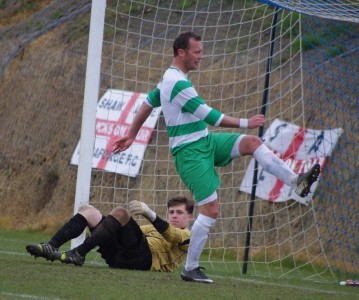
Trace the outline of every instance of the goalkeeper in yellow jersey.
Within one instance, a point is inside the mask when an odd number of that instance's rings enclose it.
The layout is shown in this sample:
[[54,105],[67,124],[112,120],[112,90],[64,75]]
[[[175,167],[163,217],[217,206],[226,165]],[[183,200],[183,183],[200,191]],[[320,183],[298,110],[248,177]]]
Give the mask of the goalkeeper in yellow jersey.
[[[98,246],[98,251],[111,268],[116,268],[138,270],[150,270],[170,272],[180,265],[184,259],[188,248],[190,233],[188,227],[194,208],[194,202],[184,197],[174,197],[167,202],[168,214],[168,222],[162,219],[143,202],[135,200],[131,201],[127,210],[121,206],[114,208],[108,216],[103,216],[99,210],[90,205],[83,205],[76,214],[56,232],[49,242],[45,243],[27,245],[26,249],[32,256],[45,258],[52,261],[59,260],[64,263],[68,263],[80,266],[84,265],[86,253]],[[68,241],[79,236],[87,226],[90,230],[90,234],[80,246],[65,252],[59,252],[58,248]],[[141,215],[150,221],[151,225],[139,226],[131,215],[136,216]]]

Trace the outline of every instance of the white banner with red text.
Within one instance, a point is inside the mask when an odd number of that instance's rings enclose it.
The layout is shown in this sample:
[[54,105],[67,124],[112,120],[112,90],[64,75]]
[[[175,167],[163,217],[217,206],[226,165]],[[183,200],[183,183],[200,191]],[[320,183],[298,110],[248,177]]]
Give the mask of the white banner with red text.
[[[145,151],[159,116],[161,112],[161,108],[155,108],[141,128],[134,142],[127,150],[117,154],[112,153],[113,147],[113,143],[119,138],[126,135],[140,106],[147,96],[147,94],[112,89],[107,91],[100,100],[97,106],[96,119],[96,132],[93,152],[92,167],[132,177],[136,177],[138,175],[143,159]],[[80,141],[74,152],[71,160],[71,164],[78,165],[79,161],[80,147]]]
[[[341,128],[326,130],[321,130],[305,129],[291,123],[285,122],[278,119],[275,119],[266,131],[262,139],[267,146],[293,170],[297,174],[303,173],[309,170],[314,164],[319,163],[322,170],[327,162],[342,132]],[[292,199],[306,205],[310,202],[311,196],[314,192],[317,186],[318,182],[316,182],[312,185],[311,192],[308,196],[301,198],[295,193],[294,189],[286,185],[274,176],[263,170],[258,163],[258,182],[256,188],[256,196],[260,198],[273,202],[280,202]],[[247,192],[251,195],[255,161],[252,157],[240,187],[240,191]]]

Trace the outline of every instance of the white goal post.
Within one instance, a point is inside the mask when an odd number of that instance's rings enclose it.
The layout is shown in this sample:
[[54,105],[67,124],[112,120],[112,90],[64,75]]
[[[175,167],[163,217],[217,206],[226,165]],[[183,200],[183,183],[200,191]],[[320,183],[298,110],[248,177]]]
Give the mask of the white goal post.
[[[79,208],[83,205],[89,203],[93,149],[95,138],[96,113],[100,84],[101,54],[102,56],[102,43],[98,42],[103,40],[106,1],[94,0],[92,4],[89,39],[84,98],[80,145],[80,151],[78,168],[76,185],[76,189],[74,209],[74,214],[76,214]],[[86,235],[85,231],[81,236],[71,241],[72,249],[82,243]]]

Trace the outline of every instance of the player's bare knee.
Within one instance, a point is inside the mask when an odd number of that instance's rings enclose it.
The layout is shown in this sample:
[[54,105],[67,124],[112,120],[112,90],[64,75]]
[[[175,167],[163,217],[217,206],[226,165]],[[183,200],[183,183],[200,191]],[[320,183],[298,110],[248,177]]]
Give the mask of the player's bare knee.
[[95,209],[92,205],[86,204],[85,204],[81,206],[80,207],[78,210],[79,213],[82,212],[89,210]]
[[204,205],[199,206],[199,212],[204,215],[217,220],[219,212],[219,207],[217,199],[216,201],[213,201]]
[[85,204],[87,205],[83,205],[79,208],[78,213],[85,217],[85,218],[87,221],[89,228],[93,228],[94,227],[101,221],[102,217],[102,215],[99,210],[91,205]]
[[110,215],[114,217],[117,220],[123,225],[127,224],[130,219],[130,215],[127,210],[123,207],[120,206],[115,208],[110,212]]
[[258,147],[262,145],[262,142],[260,138],[256,136],[253,136],[250,135],[243,137],[239,145],[239,151],[241,155],[252,155]]

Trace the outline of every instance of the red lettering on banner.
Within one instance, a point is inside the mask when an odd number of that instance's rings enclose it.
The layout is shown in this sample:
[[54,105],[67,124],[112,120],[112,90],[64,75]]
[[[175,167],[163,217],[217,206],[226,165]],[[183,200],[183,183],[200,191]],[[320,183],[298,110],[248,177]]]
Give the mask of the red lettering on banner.
[[[112,122],[114,124],[119,124],[120,128],[117,127],[115,130],[111,131],[111,134],[109,134],[109,138],[106,147],[106,153],[111,153],[113,145],[112,146],[112,141],[120,136],[122,136],[126,134],[128,130],[129,126],[129,125],[125,123],[127,118],[140,95],[140,93],[133,93],[131,97],[120,115],[118,122]],[[108,161],[108,155],[100,160],[97,166],[98,169],[105,169],[106,165]],[[120,135],[114,135],[113,132],[120,133]],[[111,124],[112,123],[110,122],[105,121],[109,124]],[[97,131],[97,127],[96,125],[96,129]],[[109,125],[107,129],[110,127]]]
[[[294,160],[295,156],[303,142],[304,141],[305,131],[303,128],[300,128],[298,132],[295,134],[293,139],[289,146],[283,155],[279,155],[279,159],[280,158],[285,161],[290,159]],[[270,191],[269,196],[269,201],[273,202],[277,199],[280,192],[280,191],[284,185],[284,183],[278,179],[276,179],[276,181],[272,190]],[[298,160],[294,166],[294,172],[297,173],[300,168],[302,164],[300,160]]]

